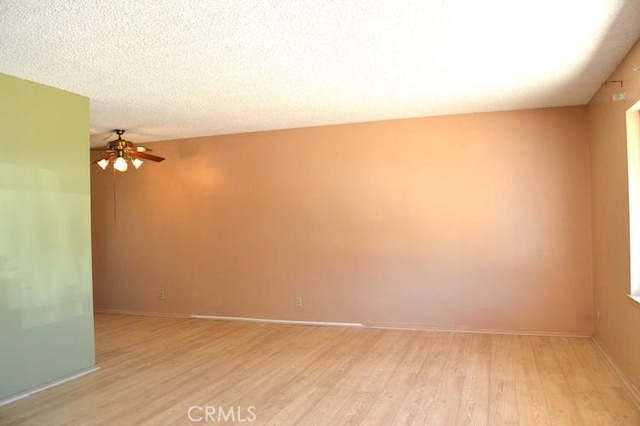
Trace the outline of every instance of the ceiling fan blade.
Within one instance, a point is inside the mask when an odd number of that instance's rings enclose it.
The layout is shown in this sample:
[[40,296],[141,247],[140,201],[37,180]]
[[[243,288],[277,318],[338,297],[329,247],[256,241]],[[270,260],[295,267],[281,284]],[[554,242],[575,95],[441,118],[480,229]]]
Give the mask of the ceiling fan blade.
[[131,157],[143,159],[152,161],[159,162],[163,161],[165,158],[149,154],[147,154],[143,152],[130,152]]
[[108,149],[104,147],[99,147],[101,148],[90,148],[90,151],[105,151]]

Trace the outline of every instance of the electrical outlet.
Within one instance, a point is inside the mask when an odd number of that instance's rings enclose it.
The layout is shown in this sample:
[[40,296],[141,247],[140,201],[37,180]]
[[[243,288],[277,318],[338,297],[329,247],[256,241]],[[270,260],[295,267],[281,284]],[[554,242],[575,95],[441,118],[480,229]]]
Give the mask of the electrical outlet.
[[301,307],[303,305],[302,298],[301,296],[297,296],[296,295],[295,302],[296,307]]
[[165,294],[163,289],[159,289],[157,295],[158,299],[162,300],[165,299]]

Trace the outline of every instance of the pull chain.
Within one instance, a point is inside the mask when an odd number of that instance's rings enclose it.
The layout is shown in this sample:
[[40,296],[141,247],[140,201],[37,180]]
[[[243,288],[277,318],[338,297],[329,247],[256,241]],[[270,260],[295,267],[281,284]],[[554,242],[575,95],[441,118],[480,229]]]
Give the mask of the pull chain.
[[116,175],[115,170],[116,169],[112,168],[112,174],[113,204],[113,213],[114,229],[118,228],[117,227],[117,207],[116,186]]

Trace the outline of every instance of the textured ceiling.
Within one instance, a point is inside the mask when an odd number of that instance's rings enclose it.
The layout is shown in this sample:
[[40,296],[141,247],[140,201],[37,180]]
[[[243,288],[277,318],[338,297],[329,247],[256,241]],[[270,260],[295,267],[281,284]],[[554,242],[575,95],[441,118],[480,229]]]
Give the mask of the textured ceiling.
[[412,0],[386,1],[364,0],[112,0],[108,1],[30,0],[0,0],[0,72],[86,95],[91,100],[92,145],[105,143],[107,129],[126,128],[128,138],[136,142],[395,118],[583,104],[587,102],[640,36],[640,0]]

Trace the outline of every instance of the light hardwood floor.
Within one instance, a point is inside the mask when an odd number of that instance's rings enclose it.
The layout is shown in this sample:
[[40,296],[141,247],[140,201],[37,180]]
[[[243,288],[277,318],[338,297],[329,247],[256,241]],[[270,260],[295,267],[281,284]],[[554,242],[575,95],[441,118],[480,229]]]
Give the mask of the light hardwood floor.
[[[196,424],[220,424],[224,417],[245,425],[255,416],[257,424],[308,425],[378,424],[382,425],[640,425],[640,414],[590,338],[543,337],[301,326],[100,314],[96,316],[97,361],[101,370],[0,408],[0,425],[62,425],[189,425],[189,408]],[[211,415],[205,423],[207,410]]]

